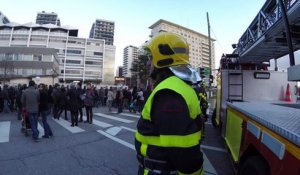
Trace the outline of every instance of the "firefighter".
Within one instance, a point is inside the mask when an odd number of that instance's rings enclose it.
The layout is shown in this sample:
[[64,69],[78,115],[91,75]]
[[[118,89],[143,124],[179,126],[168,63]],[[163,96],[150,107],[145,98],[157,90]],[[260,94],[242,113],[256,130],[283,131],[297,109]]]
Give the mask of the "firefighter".
[[194,88],[196,92],[198,95],[200,106],[202,114],[201,116],[202,118],[202,137],[206,136],[205,135],[205,122],[207,121],[208,117],[207,113],[206,112],[208,108],[207,94],[206,89],[206,83],[207,82],[203,81],[200,83]]
[[201,132],[201,111],[198,98],[196,92],[191,85],[198,83],[201,79],[197,71],[192,68],[188,65],[189,60],[188,53],[189,50],[188,43],[178,35],[170,33],[161,33],[152,39],[145,47],[149,58],[151,77],[155,82],[153,91],[148,98],[141,113],[141,117],[138,122],[135,143],[139,165],[138,175],[155,175],[162,174],[166,175],[177,174],[185,175],[183,174],[203,175],[203,156],[200,150]]

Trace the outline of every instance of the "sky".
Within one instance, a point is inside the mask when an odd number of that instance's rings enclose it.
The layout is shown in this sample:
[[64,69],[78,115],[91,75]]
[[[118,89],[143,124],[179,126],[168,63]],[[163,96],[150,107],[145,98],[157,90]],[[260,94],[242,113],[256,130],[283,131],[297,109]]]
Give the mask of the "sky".
[[97,19],[103,19],[115,22],[115,33],[114,44],[116,47],[116,66],[123,64],[123,49],[129,45],[139,46],[149,39],[150,31],[149,26],[161,19],[166,20],[196,31],[205,35],[208,35],[206,12],[210,13],[209,14],[211,29],[211,37],[216,39],[215,44],[216,67],[223,53],[232,53],[232,44],[237,43],[239,39],[256,16],[266,0],[257,0],[253,1],[239,0],[8,0],[0,0],[0,11],[7,16],[10,21],[22,24],[35,21],[37,13],[43,11],[57,13],[61,21],[61,25],[69,25],[79,29],[79,37],[88,38],[92,24]]

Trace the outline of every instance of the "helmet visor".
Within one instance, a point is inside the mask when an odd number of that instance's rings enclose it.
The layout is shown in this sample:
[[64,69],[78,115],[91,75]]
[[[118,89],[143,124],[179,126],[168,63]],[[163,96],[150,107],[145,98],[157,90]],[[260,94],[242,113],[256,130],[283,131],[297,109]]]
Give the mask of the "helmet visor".
[[197,84],[202,81],[202,80],[197,70],[193,68],[189,65],[176,65],[178,66],[173,66],[168,68],[174,73],[174,75],[183,80],[191,83],[192,84]]

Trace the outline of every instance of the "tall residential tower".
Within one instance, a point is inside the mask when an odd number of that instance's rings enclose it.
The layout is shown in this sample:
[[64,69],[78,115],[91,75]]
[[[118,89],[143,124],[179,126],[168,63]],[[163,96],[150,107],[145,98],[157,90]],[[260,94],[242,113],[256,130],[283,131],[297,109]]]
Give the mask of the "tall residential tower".
[[96,19],[96,20],[93,24],[90,33],[90,38],[98,39],[102,39],[105,40],[105,44],[108,45],[113,45],[114,43],[114,33],[115,23],[113,21],[109,21],[100,19]]
[[138,59],[138,47],[130,45],[128,46],[126,46],[123,51],[123,76],[126,77],[131,77],[132,75],[132,73],[130,69],[132,68],[132,62],[136,59]]
[[36,21],[37,24],[53,24],[59,26],[61,26],[60,21],[60,19],[59,19],[57,14],[53,12],[50,13],[43,11],[41,12],[40,12],[37,14]]

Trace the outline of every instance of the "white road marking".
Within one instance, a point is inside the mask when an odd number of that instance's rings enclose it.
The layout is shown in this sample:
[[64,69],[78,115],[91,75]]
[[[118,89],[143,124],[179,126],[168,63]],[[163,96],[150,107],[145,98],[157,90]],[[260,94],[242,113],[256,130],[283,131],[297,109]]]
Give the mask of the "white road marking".
[[[93,124],[94,124],[100,127],[105,128],[113,126],[112,125],[108,123],[102,122],[95,119],[93,119]],[[85,121],[87,119],[86,116],[83,116],[83,120]]]
[[125,123],[132,123],[135,121],[120,118],[119,117],[115,117],[110,115],[108,115],[101,113],[94,113],[94,115],[95,115],[106,118],[113,120],[119,121]]
[[[202,151],[203,155],[204,163],[203,162],[204,171],[210,173],[208,174],[212,174],[217,175],[216,171],[211,163],[208,159],[205,153]],[[205,172],[204,174],[206,174]]]
[[76,126],[74,127],[69,126],[71,125],[71,123],[63,119],[58,120],[53,118],[54,117],[51,117],[53,120],[62,126],[66,129],[70,131],[72,133],[77,133],[85,131],[85,130],[82,129]]
[[115,136],[120,132],[122,128],[118,127],[112,127],[108,129],[105,131],[105,132],[113,136]]
[[11,122],[9,121],[3,121],[5,122],[0,122],[0,143],[9,142],[10,128]]
[[141,118],[139,117],[141,116],[132,114],[124,113],[120,113],[120,115],[122,115],[136,118]]
[[134,145],[129,143],[125,141],[115,137],[103,131],[99,130],[97,132],[112,140],[117,142],[133,150],[135,150],[135,146]]
[[212,150],[216,151],[223,152],[227,153],[227,150],[222,148],[216,147],[205,145],[201,145],[201,148]]
[[38,126],[39,136],[37,137],[41,138],[45,133],[44,134],[44,129],[38,121]]
[[136,132],[136,130],[123,126],[120,127],[123,129],[128,130],[134,132]]

